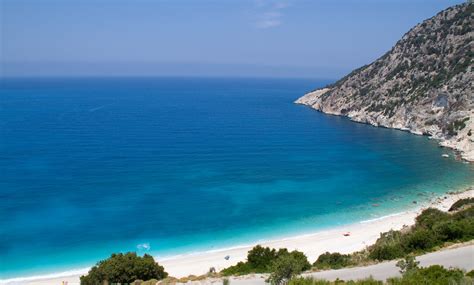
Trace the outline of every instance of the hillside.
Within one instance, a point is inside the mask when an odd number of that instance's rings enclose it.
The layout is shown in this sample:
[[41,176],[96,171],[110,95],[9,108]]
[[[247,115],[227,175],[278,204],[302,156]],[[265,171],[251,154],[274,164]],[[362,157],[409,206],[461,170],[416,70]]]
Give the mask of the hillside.
[[391,50],[372,63],[357,69],[333,84],[309,93],[298,99],[295,103],[307,105],[324,113],[346,116],[354,121],[391,128],[406,130],[416,134],[428,135],[440,140],[441,145],[458,150],[464,159],[474,162],[474,94],[473,89],[474,75],[473,71],[474,5],[466,3],[443,10],[435,16],[417,25],[402,37]]

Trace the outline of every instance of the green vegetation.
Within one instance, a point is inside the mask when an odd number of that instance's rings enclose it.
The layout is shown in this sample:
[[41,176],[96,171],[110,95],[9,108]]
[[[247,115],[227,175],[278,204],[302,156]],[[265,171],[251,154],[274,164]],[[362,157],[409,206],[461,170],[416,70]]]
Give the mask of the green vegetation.
[[454,121],[447,125],[446,129],[447,127],[448,134],[452,136],[457,135],[457,131],[464,129],[466,126],[466,122],[471,118],[467,117],[466,118]]
[[457,201],[450,207],[449,212],[457,211],[462,209],[465,207],[469,206],[474,205],[474,197],[468,197],[470,198],[461,199]]
[[[425,209],[416,219],[416,224],[408,231],[403,232],[399,231],[390,231],[382,234],[373,246],[368,248],[368,257],[373,260],[379,260],[377,261],[396,259],[412,253],[416,254],[430,251],[442,245],[446,242],[462,242],[470,240],[474,238],[474,207],[470,207],[451,214],[435,209]],[[467,202],[458,202],[464,205],[470,204]]]
[[[410,272],[414,268],[418,267],[412,255],[428,252],[436,249],[447,243],[468,241],[474,238],[474,202],[474,198],[466,198],[458,201],[452,205],[449,213],[431,208],[424,210],[416,219],[415,225],[401,231],[392,230],[381,234],[376,243],[363,251],[350,254],[333,253],[327,252],[320,255],[312,266],[317,269],[336,269],[356,265],[371,263],[375,261],[391,260],[403,257],[407,257],[398,263],[402,273]],[[236,275],[241,275],[253,273],[272,273],[270,281],[275,284],[279,284],[302,272],[311,268],[306,256],[301,252],[295,251],[289,252],[286,248],[278,250],[260,246],[256,246],[248,252],[247,261],[238,263],[221,271],[223,276]],[[299,279],[291,282],[306,282]]]
[[369,258],[373,260],[389,260],[398,258],[404,256],[404,249],[400,246],[402,242],[401,239],[402,234],[400,231],[396,231],[390,230],[392,231],[386,232],[381,234],[380,238],[377,240],[376,244],[369,249]]
[[403,274],[401,278],[391,278],[387,280],[387,283],[391,285],[402,285],[421,284],[440,285],[463,284],[472,284],[473,279],[466,275],[465,275],[463,271],[459,269],[446,269],[439,265],[433,265],[426,268],[415,268]]
[[275,285],[284,284],[293,277],[310,268],[310,264],[307,260],[305,255],[299,252],[294,253],[280,255],[272,264],[271,269],[271,274],[269,278],[270,283]]
[[471,275],[473,275],[472,271],[466,274],[462,271],[458,269],[446,269],[443,267],[438,265],[434,265],[424,268],[418,268],[415,260],[414,259],[409,262],[412,267],[410,270],[403,270],[402,277],[388,279],[384,282],[370,278],[355,281],[349,280],[350,281],[338,280],[334,281],[320,280],[308,277],[306,278],[300,277],[289,280],[288,285],[381,285],[385,284],[390,285],[416,285],[420,284],[439,285],[472,284],[473,280]]
[[80,281],[81,285],[90,285],[103,284],[105,280],[111,283],[130,283],[136,280],[147,280],[154,279],[161,280],[169,275],[164,271],[164,268],[154,261],[153,257],[146,254],[142,257],[136,255],[136,253],[129,252],[125,254],[120,253],[118,254],[112,254],[110,258],[98,262],[95,266],[91,268],[87,275],[81,276]]
[[296,278],[292,279],[288,282],[288,285],[381,285],[385,284],[381,281],[376,280],[372,278],[368,278],[360,280],[355,281],[349,280],[351,281],[337,280],[333,282],[332,282],[325,280],[316,279],[308,277],[305,278],[301,277],[300,278]]
[[[154,284],[160,280],[161,284],[172,284],[179,282],[199,281],[209,277],[214,277],[255,273],[270,273],[269,282],[278,285],[282,284],[303,285],[317,284],[378,285],[386,284],[393,285],[426,284],[442,285],[447,284],[471,284],[474,275],[474,271],[464,274],[461,270],[453,269],[446,269],[440,266],[433,266],[426,268],[418,268],[418,264],[413,255],[430,251],[442,246],[447,242],[462,242],[474,239],[474,197],[460,200],[453,204],[448,212],[444,212],[431,208],[424,210],[417,218],[414,226],[398,231],[393,230],[381,234],[376,243],[363,251],[350,254],[344,254],[327,252],[320,255],[313,265],[316,269],[335,269],[355,265],[405,257],[397,263],[403,277],[387,279],[386,283],[371,278],[357,281],[345,281],[339,280],[332,282],[307,278],[296,278],[296,276],[312,267],[303,253],[298,251],[289,251],[285,248],[277,250],[257,245],[248,252],[246,261],[227,268],[218,273],[212,267],[207,275],[195,276],[190,276],[180,279],[169,277],[164,268],[154,261],[152,256],[145,254],[142,258],[135,253],[113,254],[110,258],[101,261],[91,268],[87,275],[80,277],[81,285],[89,285],[102,284],[106,281],[110,283],[135,284],[145,285]],[[223,284],[228,285],[230,281],[224,278]]]
[[[392,230],[381,234],[376,243],[365,250],[348,255],[327,252],[319,256],[313,266],[318,269],[336,269],[344,267],[370,263],[377,261],[391,260],[404,257],[411,254],[419,254],[435,250],[446,243],[463,242],[474,239],[474,198],[468,198],[459,200],[451,206],[449,213],[443,212],[439,210],[431,208],[424,210],[416,219],[415,225],[410,228],[399,231]],[[405,260],[401,264],[409,261]]]
[[160,280],[155,279],[151,279],[146,281],[139,280],[135,280],[135,281],[130,284],[132,285],[156,285],[156,283]]
[[226,276],[231,275],[242,275],[252,273],[268,273],[273,271],[275,263],[278,259],[279,264],[285,261],[282,257],[287,257],[296,260],[298,264],[302,266],[301,270],[307,270],[311,268],[311,266],[306,257],[302,252],[296,251],[289,252],[287,249],[281,249],[277,250],[264,247],[258,245],[248,252],[248,253],[246,262],[240,262],[235,265],[222,270],[222,274]]
[[414,256],[410,255],[409,254],[406,258],[401,260],[397,262],[396,266],[400,268],[400,273],[403,275],[407,274],[412,271],[417,269],[419,264],[418,260],[417,262]]
[[314,262],[313,266],[319,269],[338,269],[344,267],[345,267],[351,264],[351,256],[347,254],[348,255],[337,253],[332,253],[326,252],[318,257],[318,259]]

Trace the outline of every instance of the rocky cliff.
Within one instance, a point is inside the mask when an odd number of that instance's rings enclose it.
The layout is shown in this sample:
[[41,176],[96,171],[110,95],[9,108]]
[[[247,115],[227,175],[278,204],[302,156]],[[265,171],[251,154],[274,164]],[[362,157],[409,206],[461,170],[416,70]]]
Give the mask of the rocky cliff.
[[474,47],[473,42],[474,4],[465,3],[447,9],[417,25],[402,37],[390,51],[372,63],[355,70],[335,83],[309,93],[298,99],[295,103],[304,104],[325,113],[346,116],[355,121],[380,126],[410,131],[416,134],[425,134],[440,140],[441,145],[453,148],[459,151],[464,159],[474,162],[474,97],[473,86],[474,78],[473,61]]

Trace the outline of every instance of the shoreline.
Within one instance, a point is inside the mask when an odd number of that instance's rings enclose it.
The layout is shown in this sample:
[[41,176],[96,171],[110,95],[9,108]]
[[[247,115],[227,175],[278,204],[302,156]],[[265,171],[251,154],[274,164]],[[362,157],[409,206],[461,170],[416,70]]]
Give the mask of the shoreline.
[[[319,255],[327,251],[332,252],[349,253],[361,250],[374,243],[381,233],[393,229],[397,230],[414,224],[415,218],[424,208],[433,207],[445,211],[456,201],[460,199],[474,196],[474,186],[470,186],[457,192],[437,196],[424,203],[420,203],[412,209],[397,213],[389,214],[385,216],[370,219],[343,226],[339,226],[324,230],[320,230],[312,233],[253,243],[245,245],[237,245],[233,247],[177,255],[166,257],[155,257],[156,261],[165,268],[169,275],[180,278],[192,275],[201,275],[207,273],[212,266],[218,271],[246,259],[247,253],[252,247],[258,244],[274,248],[280,248],[284,247],[290,250],[300,250],[306,254],[310,262],[316,260]],[[79,277],[87,273],[88,267],[79,269],[56,273],[25,277],[11,278],[0,280],[0,284],[59,284],[63,281],[67,281],[69,285],[79,284]],[[344,232],[350,232],[351,236],[343,236]],[[230,257],[227,261],[226,256]]]
[[322,96],[333,89],[326,87],[309,92],[294,101],[294,103],[307,106],[324,114],[345,117],[353,122],[370,125],[375,127],[379,127],[398,130],[408,132],[415,135],[426,136],[437,141],[439,146],[453,150],[461,159],[469,163],[474,163],[474,141],[470,137],[469,130],[474,129],[474,111],[470,111],[466,115],[469,119],[466,126],[454,136],[448,137],[438,129],[427,128],[423,127],[410,126],[410,121],[406,122],[392,122],[386,119],[380,114],[376,112],[356,111],[345,113],[338,109],[326,108],[322,101]]

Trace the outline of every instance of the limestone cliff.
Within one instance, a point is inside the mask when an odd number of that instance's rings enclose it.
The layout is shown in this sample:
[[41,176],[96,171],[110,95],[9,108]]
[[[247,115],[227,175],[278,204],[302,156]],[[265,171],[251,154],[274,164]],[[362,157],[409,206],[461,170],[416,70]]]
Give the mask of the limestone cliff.
[[354,121],[380,126],[411,131],[412,133],[429,135],[440,140],[442,145],[459,150],[465,160],[474,161],[474,94],[473,89],[474,79],[473,60],[474,48],[473,44],[474,4],[465,4],[454,6],[442,11],[435,16],[417,25],[402,37],[390,51],[372,63],[355,70],[335,83],[309,93],[298,99],[296,103],[307,105],[324,113],[347,116]]

